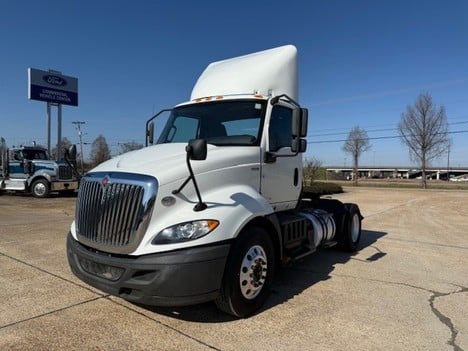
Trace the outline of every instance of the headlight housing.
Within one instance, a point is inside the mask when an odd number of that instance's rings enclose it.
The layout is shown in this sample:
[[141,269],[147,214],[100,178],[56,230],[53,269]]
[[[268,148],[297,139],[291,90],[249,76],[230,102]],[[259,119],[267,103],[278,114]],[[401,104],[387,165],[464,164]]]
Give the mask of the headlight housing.
[[215,229],[219,225],[219,221],[213,220],[197,220],[182,223],[166,228],[157,234],[153,240],[152,239],[152,244],[170,244],[188,241],[197,239],[202,237],[206,235]]

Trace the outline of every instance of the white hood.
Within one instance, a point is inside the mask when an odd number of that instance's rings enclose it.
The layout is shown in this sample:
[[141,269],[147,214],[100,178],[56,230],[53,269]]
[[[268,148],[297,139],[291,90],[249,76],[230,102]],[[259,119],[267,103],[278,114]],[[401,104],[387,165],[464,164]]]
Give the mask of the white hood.
[[[101,164],[91,171],[112,172],[117,171],[151,175],[157,178],[160,186],[181,179],[185,179],[189,174],[186,162],[186,153],[185,151],[186,143],[171,143],[169,144],[160,144],[123,154]],[[207,159],[202,161],[190,161],[195,174],[204,173],[241,165],[258,164],[260,160],[260,151],[259,147],[219,147],[208,144],[208,148]]]

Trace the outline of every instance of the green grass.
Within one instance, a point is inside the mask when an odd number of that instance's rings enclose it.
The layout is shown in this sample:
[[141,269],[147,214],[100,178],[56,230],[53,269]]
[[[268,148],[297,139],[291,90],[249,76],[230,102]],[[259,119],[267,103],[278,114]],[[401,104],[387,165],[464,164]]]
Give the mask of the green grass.
[[[390,179],[362,179],[358,181],[358,187],[392,188],[413,189],[421,189],[421,180],[412,180]],[[468,182],[449,182],[445,181],[427,180],[427,189],[454,190],[468,190]],[[351,181],[338,181],[334,180],[331,184],[338,185],[344,187],[353,187],[354,183]],[[325,181],[324,183],[329,183]]]
[[303,198],[317,198],[323,195],[329,195],[343,192],[342,186],[338,184],[330,182],[325,182],[317,181],[310,184],[311,185],[304,186],[303,191]]
[[[353,187],[354,183],[350,181],[326,181],[318,180],[313,182],[309,185],[304,185],[303,192],[303,198],[317,198],[321,196],[335,194],[344,192],[343,187]],[[358,187],[366,187],[404,189],[421,189],[421,180],[383,179],[363,179],[358,181]],[[427,185],[427,189],[445,190],[464,191],[468,191],[468,182],[450,182],[444,181],[428,180]]]

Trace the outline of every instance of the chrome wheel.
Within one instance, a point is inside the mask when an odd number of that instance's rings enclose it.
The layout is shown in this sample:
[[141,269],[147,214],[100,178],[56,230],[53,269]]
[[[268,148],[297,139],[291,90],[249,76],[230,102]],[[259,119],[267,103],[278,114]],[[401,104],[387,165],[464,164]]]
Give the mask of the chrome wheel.
[[44,183],[40,182],[38,182],[34,185],[33,190],[34,194],[39,197],[46,195],[47,189]]
[[46,180],[42,179],[40,179],[35,181],[32,185],[31,190],[33,196],[39,198],[43,198],[48,197],[50,193],[50,189],[49,184]]
[[254,299],[261,291],[265,283],[267,275],[267,256],[263,248],[259,245],[255,245],[250,248],[245,255],[242,262],[239,279],[241,293],[248,300]]
[[217,305],[221,310],[234,316],[243,318],[250,315],[259,309],[263,304],[268,296],[275,269],[275,250],[268,232],[263,228],[255,226],[250,226],[243,229],[234,242],[230,251],[223,278],[223,280],[219,294],[215,301]]

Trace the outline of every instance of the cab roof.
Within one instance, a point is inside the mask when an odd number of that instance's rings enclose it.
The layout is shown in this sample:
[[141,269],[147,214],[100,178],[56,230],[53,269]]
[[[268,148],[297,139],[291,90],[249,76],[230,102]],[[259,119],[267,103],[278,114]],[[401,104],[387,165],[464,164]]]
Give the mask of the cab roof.
[[214,62],[208,65],[198,79],[192,91],[190,100],[194,100],[207,97],[234,95],[261,95],[270,97],[285,94],[297,101],[298,99],[297,48],[291,44],[279,47],[254,53],[225,60]]

